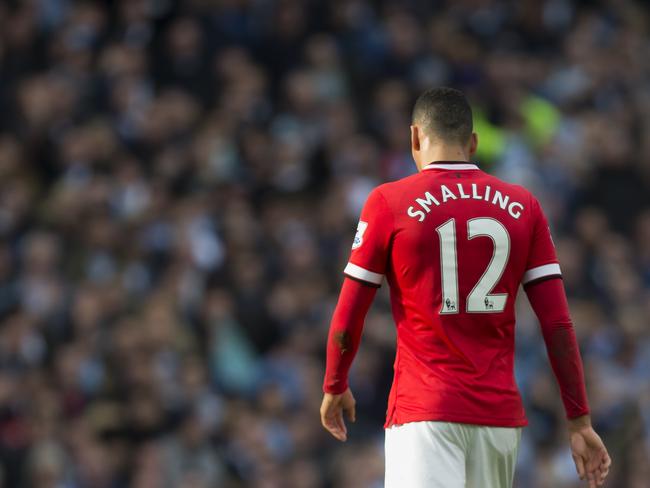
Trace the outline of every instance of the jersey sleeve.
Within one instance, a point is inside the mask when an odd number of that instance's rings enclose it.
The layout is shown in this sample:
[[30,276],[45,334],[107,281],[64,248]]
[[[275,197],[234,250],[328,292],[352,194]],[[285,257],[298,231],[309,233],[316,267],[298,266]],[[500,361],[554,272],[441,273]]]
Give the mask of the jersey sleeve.
[[522,285],[529,285],[539,281],[554,277],[561,277],[561,271],[547,219],[538,201],[532,197],[531,215],[532,233],[531,242],[525,271],[522,281]]
[[331,321],[327,345],[326,369],[323,387],[324,392],[334,394],[342,394],[348,387],[348,379],[349,371],[360,344],[365,318],[375,296],[377,290],[361,284],[355,281],[346,279],[342,286],[338,302]]
[[393,228],[393,216],[386,199],[377,187],[370,194],[361,213],[349,260],[343,273],[350,278],[371,286],[379,287],[384,277],[388,258],[388,252],[391,240]]
[[585,386],[583,365],[573,325],[571,320],[565,291],[561,280],[554,279],[526,287],[526,292],[532,307],[539,320],[549,359],[560,388],[561,394],[567,417],[570,419],[589,414],[589,407]]

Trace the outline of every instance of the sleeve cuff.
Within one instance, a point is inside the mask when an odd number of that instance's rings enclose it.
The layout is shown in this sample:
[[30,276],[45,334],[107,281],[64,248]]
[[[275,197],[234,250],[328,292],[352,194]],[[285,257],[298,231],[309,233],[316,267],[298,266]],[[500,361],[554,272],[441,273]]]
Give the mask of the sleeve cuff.
[[583,408],[585,409],[575,411],[567,412],[566,411],[566,416],[568,420],[572,420],[579,417],[585,416],[590,414],[590,409],[587,407]]
[[344,274],[351,278],[379,287],[381,285],[384,275],[370,271],[366,269],[349,262],[344,270]]
[[329,394],[338,395],[344,393],[348,388],[348,384],[347,380],[345,381],[334,384],[330,384],[325,382],[323,386],[323,392]]
[[555,263],[551,263],[533,268],[530,269],[525,272],[522,280],[522,284],[526,285],[534,281],[544,278],[555,276],[561,276],[561,270],[559,264]]

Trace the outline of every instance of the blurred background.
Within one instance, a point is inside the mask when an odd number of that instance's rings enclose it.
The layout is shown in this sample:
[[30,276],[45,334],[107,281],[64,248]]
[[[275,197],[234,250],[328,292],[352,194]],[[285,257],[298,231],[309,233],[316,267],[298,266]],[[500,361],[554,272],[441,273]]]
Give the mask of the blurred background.
[[[607,487],[650,487],[650,63],[650,6],[630,0],[451,0],[447,1],[143,0],[4,0],[0,2],[0,486],[12,488],[239,488],[374,488],[383,486],[383,421],[394,356],[394,333],[385,286],[370,313],[351,381],[359,406],[349,443],[338,444],[321,429],[318,418],[327,330],[362,203],[373,186],[413,173],[408,128],[412,104],[421,90],[444,83],[466,91],[474,107],[480,147],[476,160],[487,171],[532,189],[549,214],[584,358],[594,421],[615,459]],[[531,424],[523,436],[517,475],[518,488],[579,487],[568,449],[562,407],[534,316],[520,296],[517,375]]]

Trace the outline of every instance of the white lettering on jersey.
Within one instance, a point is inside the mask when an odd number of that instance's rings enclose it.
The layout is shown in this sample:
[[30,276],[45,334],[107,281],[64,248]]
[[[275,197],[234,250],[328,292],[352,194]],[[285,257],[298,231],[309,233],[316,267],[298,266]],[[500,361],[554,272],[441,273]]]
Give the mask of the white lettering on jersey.
[[[457,184],[459,194],[461,200],[468,199],[481,200],[507,211],[510,216],[515,219],[519,219],[525,207],[520,202],[512,201],[510,196],[498,190],[494,191],[492,199],[490,197],[492,190],[490,186],[486,185],[484,189],[480,189],[476,183],[471,183],[471,193],[464,187],[462,183]],[[415,205],[408,207],[407,211],[407,215],[412,218],[417,218],[419,222],[423,222],[431,210],[432,205],[439,206],[445,204],[449,200],[458,200],[459,197],[455,194],[445,185],[440,185],[440,201],[435,195],[428,191],[424,193],[423,197],[415,199]],[[361,241],[362,232],[360,238]]]
[[441,185],[440,189],[441,188],[443,203],[446,203],[449,198],[456,200],[457,198],[455,194],[444,185]]
[[474,183],[472,183],[472,198],[478,200],[482,200],[483,198],[482,196],[478,195],[477,190],[477,185]]
[[464,193],[463,187],[461,183],[458,183],[457,185],[461,199],[469,199],[470,197],[470,195]]
[[[513,218],[517,219],[519,218],[524,207],[521,203],[512,201],[508,207],[508,212]],[[520,211],[514,211],[514,207],[518,207]]]
[[494,194],[494,196],[492,200],[492,204],[498,204],[501,208],[501,209],[505,210],[507,205],[510,198],[508,195],[503,195],[500,191],[496,190]]
[[[410,206],[407,211],[408,215],[413,218],[418,217],[418,221],[420,222],[424,221],[426,215],[423,211],[419,210],[416,211],[413,206]],[[430,211],[428,208],[426,212]]]
[[425,192],[424,197],[425,195],[426,199],[420,198],[416,198],[416,203],[420,205],[427,213],[431,210],[429,208],[432,203],[439,207],[440,203],[430,192]]

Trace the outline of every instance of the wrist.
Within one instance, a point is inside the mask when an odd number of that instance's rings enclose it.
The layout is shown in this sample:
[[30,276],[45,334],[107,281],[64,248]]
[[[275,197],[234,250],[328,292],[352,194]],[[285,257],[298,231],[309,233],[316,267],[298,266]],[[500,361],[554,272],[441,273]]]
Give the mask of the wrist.
[[573,418],[568,420],[568,427],[569,431],[574,432],[580,431],[584,429],[588,429],[592,427],[591,418],[589,414]]
[[326,382],[323,386],[323,392],[326,394],[335,395],[339,395],[343,393],[348,389],[348,384],[346,380],[345,382],[341,382],[333,384]]

